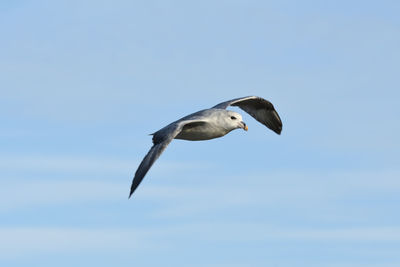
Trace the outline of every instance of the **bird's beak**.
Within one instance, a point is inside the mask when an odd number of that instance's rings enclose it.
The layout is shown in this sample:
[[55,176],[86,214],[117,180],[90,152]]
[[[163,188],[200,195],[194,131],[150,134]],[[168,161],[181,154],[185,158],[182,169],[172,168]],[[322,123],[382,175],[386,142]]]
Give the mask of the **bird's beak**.
[[242,120],[241,124],[242,122],[242,127],[246,132],[248,129],[248,127]]

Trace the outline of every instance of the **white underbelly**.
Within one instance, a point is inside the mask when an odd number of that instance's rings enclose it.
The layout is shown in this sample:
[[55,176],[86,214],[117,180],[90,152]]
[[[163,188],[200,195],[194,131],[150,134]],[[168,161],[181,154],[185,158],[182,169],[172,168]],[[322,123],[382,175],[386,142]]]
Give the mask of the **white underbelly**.
[[202,140],[207,140],[220,137],[223,136],[229,132],[224,129],[212,127],[211,125],[202,125],[200,126],[188,128],[184,128],[175,138],[175,139],[179,139],[195,141]]

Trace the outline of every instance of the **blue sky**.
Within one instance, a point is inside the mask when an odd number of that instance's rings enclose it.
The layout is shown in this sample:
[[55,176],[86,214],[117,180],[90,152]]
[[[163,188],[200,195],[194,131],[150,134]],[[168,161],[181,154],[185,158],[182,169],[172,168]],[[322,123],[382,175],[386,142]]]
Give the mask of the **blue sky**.
[[[0,7],[0,265],[6,266],[338,266],[400,266],[400,219],[398,204],[400,200],[400,109],[399,105],[400,33],[400,4],[395,1],[153,1],[2,1]],[[282,136],[275,135],[241,110],[250,131],[235,131],[222,138],[204,142],[173,141],[153,167],[131,199],[127,199],[131,180],[138,165],[151,146],[150,133],[183,116],[226,100],[247,95],[259,95],[273,102],[284,123]]]

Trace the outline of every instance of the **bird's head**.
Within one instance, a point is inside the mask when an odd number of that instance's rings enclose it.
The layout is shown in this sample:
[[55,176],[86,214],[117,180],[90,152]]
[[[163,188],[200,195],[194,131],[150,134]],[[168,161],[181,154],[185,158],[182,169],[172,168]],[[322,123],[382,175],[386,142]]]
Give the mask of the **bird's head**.
[[243,122],[242,117],[239,113],[232,111],[228,111],[227,113],[226,120],[228,123],[232,128],[233,129],[243,128],[246,132],[248,129],[247,125]]

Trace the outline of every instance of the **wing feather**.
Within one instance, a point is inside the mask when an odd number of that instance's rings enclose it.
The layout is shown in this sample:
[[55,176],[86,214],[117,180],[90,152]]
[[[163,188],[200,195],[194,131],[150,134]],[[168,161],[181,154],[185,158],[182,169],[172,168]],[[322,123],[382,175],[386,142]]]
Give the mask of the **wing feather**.
[[184,121],[179,121],[172,123],[158,131],[153,134],[153,145],[149,151],[143,159],[138,168],[133,179],[130,191],[129,199],[133,193],[139,185],[153,164],[159,157],[163,152],[169,144],[182,130],[184,126],[188,124],[197,121],[195,120],[182,120]]
[[263,124],[276,133],[280,134],[282,130],[282,122],[272,103],[260,97],[254,96],[247,96],[249,97],[238,98],[223,102],[213,107],[214,108],[225,109],[230,106],[237,106],[248,113],[258,121]]

